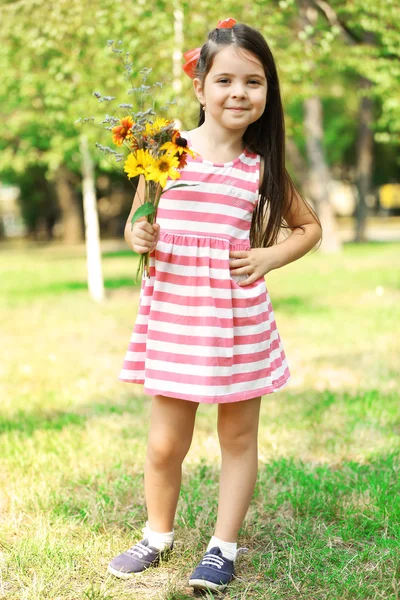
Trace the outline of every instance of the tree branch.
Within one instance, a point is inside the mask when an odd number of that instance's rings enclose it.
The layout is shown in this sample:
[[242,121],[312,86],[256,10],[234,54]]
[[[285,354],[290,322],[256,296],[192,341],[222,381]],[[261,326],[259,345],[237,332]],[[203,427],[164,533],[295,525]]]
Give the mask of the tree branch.
[[362,43],[362,39],[358,38],[339,18],[336,12],[326,0],[312,0],[312,1],[316,8],[320,10],[323,14],[331,26],[335,26],[339,28],[344,39],[350,45],[354,45]]

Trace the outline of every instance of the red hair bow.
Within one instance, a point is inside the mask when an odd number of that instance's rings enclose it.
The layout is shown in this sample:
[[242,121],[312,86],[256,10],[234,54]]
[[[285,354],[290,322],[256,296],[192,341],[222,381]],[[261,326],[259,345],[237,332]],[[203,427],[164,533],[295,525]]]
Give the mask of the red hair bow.
[[[195,76],[195,71],[196,67],[200,54],[201,48],[196,48],[186,52],[183,56],[186,62],[183,66],[183,70],[192,80]],[[218,22],[217,29],[232,28],[236,24],[236,20],[232,18],[227,18]]]
[[231,18],[226,18],[228,19],[221,20],[218,22],[217,29],[226,28],[231,28],[235,25],[237,21],[235,19]]

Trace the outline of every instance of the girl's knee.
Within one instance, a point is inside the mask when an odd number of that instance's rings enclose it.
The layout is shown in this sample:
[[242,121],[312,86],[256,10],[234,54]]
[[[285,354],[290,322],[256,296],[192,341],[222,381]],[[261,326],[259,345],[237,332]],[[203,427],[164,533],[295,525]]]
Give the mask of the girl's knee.
[[240,454],[248,450],[252,450],[257,447],[258,428],[260,404],[261,398],[254,398],[254,399],[232,405],[222,405],[219,407],[218,424],[218,434],[221,448],[235,453]]
[[252,450],[257,446],[257,428],[253,427],[248,428],[244,428],[240,423],[236,424],[228,423],[230,424],[220,423],[218,427],[218,433],[220,444],[222,451],[226,450],[232,454],[241,455],[247,451]]
[[155,468],[165,468],[177,462],[182,462],[187,453],[190,445],[187,441],[179,440],[174,436],[159,432],[149,435],[147,450],[147,458]]

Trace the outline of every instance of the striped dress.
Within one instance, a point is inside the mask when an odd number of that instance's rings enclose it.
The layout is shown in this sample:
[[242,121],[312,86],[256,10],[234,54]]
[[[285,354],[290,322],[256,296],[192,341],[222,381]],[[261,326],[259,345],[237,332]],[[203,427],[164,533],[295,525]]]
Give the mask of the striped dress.
[[245,150],[239,157],[229,163],[217,164],[197,157],[188,161],[179,181],[191,186],[168,190],[168,186],[177,182],[168,182],[160,201],[157,218],[160,228],[160,239],[150,258],[150,278],[143,277],[138,315],[120,376],[122,381],[144,384],[144,391],[150,395],[158,394],[180,399],[204,403],[226,403],[246,400],[277,391],[289,380],[289,372],[264,277],[245,287],[238,286],[239,277],[230,275],[229,250],[246,250],[250,248],[249,236],[252,214],[258,199],[260,157]]

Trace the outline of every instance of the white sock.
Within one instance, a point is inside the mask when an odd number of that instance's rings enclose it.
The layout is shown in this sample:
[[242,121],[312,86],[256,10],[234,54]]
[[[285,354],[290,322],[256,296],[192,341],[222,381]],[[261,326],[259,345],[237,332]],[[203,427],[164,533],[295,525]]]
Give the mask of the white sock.
[[146,522],[146,526],[143,528],[144,538],[147,538],[150,546],[162,551],[167,548],[171,547],[174,540],[174,530],[164,533],[160,533],[152,531],[150,527],[148,522]]
[[213,535],[207,547],[207,551],[216,546],[220,548],[224,557],[234,562],[236,558],[237,548],[237,543],[230,542],[226,542],[214,536]]

